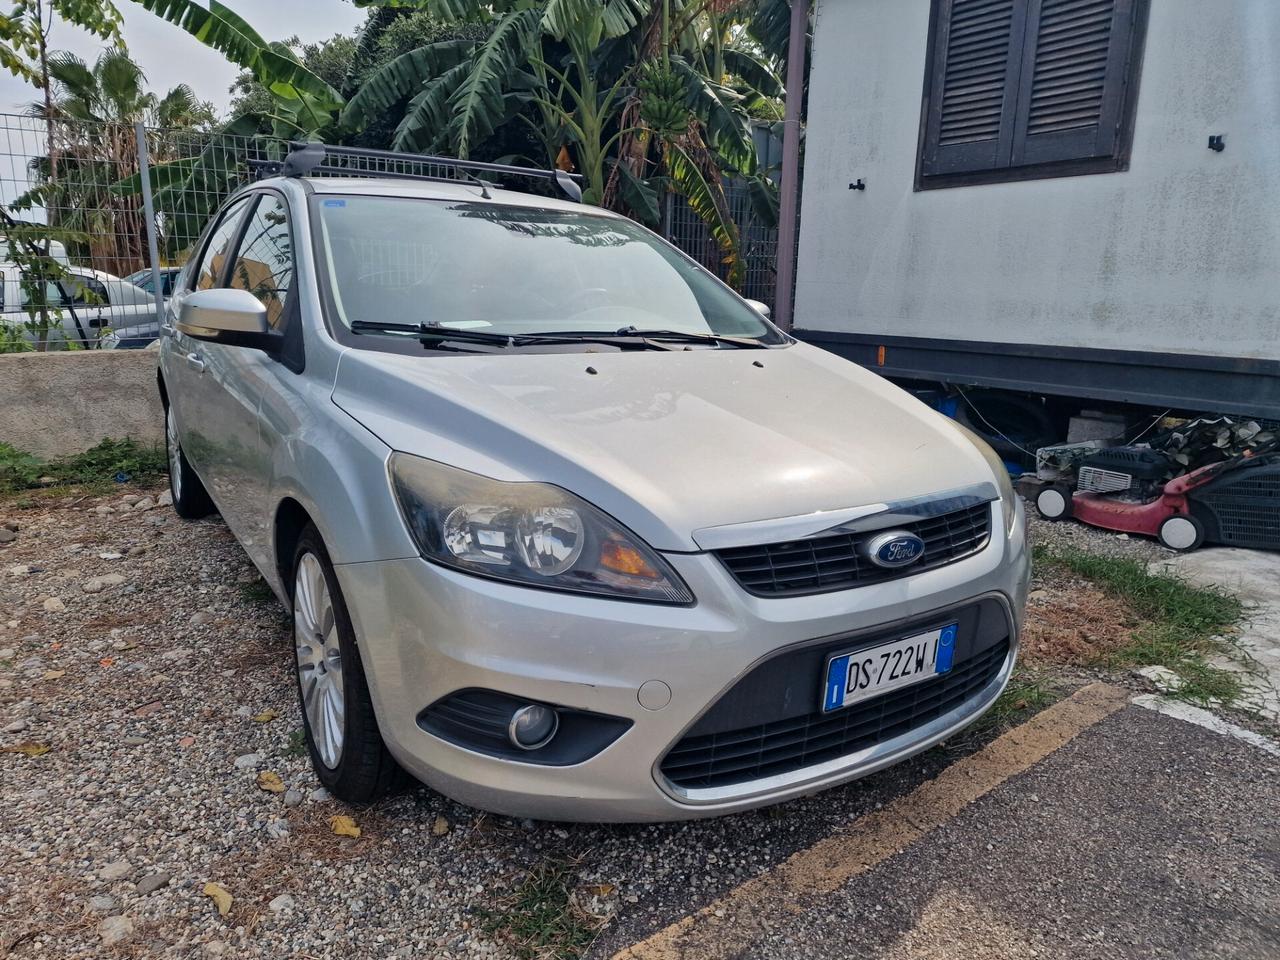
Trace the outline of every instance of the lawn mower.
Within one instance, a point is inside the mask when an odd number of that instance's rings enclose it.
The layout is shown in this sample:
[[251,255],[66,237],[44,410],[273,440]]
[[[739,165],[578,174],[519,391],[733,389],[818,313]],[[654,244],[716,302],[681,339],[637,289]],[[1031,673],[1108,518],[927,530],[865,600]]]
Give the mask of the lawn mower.
[[1207,463],[1168,479],[1170,474],[1186,468],[1178,454],[1158,447],[1154,438],[1151,445],[1104,448],[1062,447],[1048,454],[1047,460],[1057,462],[1056,477],[1041,487],[1034,498],[1037,511],[1046,520],[1074,519],[1105,529],[1157,537],[1163,545],[1177,551],[1191,551],[1206,542],[1261,549],[1280,549],[1280,452],[1275,439],[1236,450],[1215,450],[1227,458]]

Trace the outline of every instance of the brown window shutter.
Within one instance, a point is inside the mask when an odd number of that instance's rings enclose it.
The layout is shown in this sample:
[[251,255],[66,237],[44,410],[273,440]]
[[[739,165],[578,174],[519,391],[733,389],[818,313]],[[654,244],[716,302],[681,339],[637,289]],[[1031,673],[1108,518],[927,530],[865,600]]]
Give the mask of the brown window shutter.
[[1027,10],[1026,0],[941,0],[937,19],[921,172],[926,176],[993,169],[1008,165],[1012,143]]
[[1135,14],[1135,0],[1029,0],[1026,36],[1023,46],[1018,101],[1013,129],[1011,165],[1018,166],[1114,156],[1129,77]]

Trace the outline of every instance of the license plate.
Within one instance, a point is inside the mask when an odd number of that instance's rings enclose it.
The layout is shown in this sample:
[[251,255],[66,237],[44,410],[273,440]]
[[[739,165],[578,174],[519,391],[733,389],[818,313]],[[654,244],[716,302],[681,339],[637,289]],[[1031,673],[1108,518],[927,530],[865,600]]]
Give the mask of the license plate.
[[896,688],[908,686],[950,671],[953,663],[958,624],[952,623],[937,629],[874,647],[835,656],[828,661],[822,707],[824,713],[837,710]]

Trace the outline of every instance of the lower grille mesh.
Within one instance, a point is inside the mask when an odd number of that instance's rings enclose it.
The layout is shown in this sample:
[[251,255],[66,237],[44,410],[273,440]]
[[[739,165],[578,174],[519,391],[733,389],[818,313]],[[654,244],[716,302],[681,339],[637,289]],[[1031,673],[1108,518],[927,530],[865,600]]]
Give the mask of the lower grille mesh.
[[684,788],[707,788],[731,785],[787,773],[844,756],[907,732],[950,711],[974,696],[997,676],[1009,651],[1007,640],[958,665],[946,675],[829,714],[819,712],[770,723],[707,735],[685,737],[665,756],[660,769],[672,785]]

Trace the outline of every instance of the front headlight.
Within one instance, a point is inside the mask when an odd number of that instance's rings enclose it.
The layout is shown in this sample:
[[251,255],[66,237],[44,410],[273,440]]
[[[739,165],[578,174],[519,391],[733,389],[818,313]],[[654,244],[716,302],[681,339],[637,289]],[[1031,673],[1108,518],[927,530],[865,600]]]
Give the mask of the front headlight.
[[1002,509],[1006,537],[1011,535],[1016,518],[1017,505],[1016,495],[1010,475],[1002,459],[985,440],[964,425],[948,419],[947,421],[969,440],[985,458],[993,471],[1002,502]]
[[527,585],[620,598],[675,604],[690,604],[694,597],[669,564],[631,532],[585,501],[553,485],[530,482],[501,482],[423,458],[397,453],[390,457],[390,473],[398,505],[420,552],[426,559],[467,572]]

